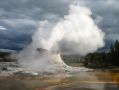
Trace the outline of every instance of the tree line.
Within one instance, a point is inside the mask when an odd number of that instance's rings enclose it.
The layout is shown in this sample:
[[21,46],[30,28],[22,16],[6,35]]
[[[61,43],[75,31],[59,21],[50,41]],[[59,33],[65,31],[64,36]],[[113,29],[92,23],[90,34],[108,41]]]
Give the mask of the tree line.
[[104,53],[106,52],[99,52],[91,53],[85,56],[84,58],[84,62],[83,62],[85,66],[97,66],[95,67],[100,66],[98,67],[103,66],[119,66],[119,42],[117,39],[114,44],[111,44],[111,45],[108,52]]

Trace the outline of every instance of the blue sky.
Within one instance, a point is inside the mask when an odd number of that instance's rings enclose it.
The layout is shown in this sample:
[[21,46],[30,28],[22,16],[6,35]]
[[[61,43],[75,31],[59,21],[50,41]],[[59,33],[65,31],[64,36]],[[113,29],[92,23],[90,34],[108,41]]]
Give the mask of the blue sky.
[[91,10],[93,15],[92,16],[92,17],[100,28],[106,33],[105,39],[106,43],[106,47],[110,46],[108,44],[116,40],[117,39],[119,39],[119,4],[119,0],[0,0],[0,49],[10,49],[19,50],[25,47],[25,46],[31,42],[31,37],[33,33],[37,30],[39,22],[43,20],[48,20],[52,22],[56,22],[59,18],[61,18],[68,13],[68,8],[71,3],[75,1],[76,2],[78,2],[78,5],[83,6],[89,7]]

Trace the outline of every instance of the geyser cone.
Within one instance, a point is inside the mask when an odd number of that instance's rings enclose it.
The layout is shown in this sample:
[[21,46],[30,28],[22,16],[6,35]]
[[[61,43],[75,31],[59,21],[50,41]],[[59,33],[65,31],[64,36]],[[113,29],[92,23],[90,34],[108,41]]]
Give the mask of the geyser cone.
[[[54,65],[55,64],[67,65],[63,62],[63,60],[62,60],[59,52],[51,52],[45,49],[39,48],[37,50],[39,52],[39,54],[41,57],[44,57],[47,58],[46,60],[48,60],[49,64],[51,64],[52,65],[53,64]],[[47,57],[48,57],[48,58]]]
[[39,48],[38,48],[35,50],[35,54],[32,54],[33,60],[30,55],[29,58],[30,59],[25,59],[24,57],[24,60],[20,60],[23,62],[19,62],[20,66],[26,70],[30,71],[43,72],[52,72],[52,73],[57,71],[60,72],[58,71],[64,72],[68,66],[64,63],[60,56],[60,53],[55,52],[51,52],[45,49]]

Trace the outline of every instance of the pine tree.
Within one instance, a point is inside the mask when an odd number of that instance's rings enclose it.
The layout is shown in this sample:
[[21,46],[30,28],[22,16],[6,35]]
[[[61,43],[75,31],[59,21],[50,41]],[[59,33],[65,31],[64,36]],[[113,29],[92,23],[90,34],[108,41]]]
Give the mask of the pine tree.
[[119,43],[117,39],[114,44],[115,45],[111,45],[109,53],[110,60],[109,60],[113,66],[114,65],[119,66]]

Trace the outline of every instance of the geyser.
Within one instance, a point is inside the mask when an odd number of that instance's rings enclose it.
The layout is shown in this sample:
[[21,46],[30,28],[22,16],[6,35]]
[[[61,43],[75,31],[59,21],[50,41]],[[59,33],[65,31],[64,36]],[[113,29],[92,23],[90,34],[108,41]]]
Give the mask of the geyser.
[[[56,24],[50,22],[46,20],[40,22],[38,30],[35,33],[32,38],[32,43],[22,51],[20,52],[18,56],[19,60],[19,63],[21,66],[30,70],[41,72],[49,72],[63,70],[68,70],[73,68],[68,66],[63,62],[63,61],[60,56],[60,53],[65,54],[76,54],[85,55],[91,52],[93,52],[100,48],[104,46],[104,33],[100,30],[91,17],[91,12],[89,8],[77,6],[78,5],[70,5],[69,12],[69,14],[60,19]],[[45,53],[41,53],[42,49],[46,49]]]

